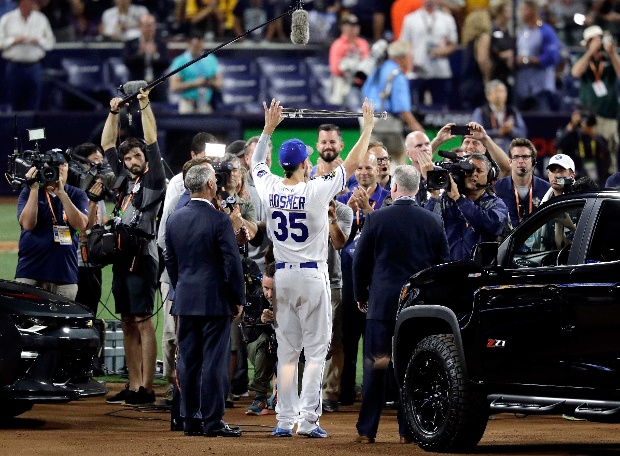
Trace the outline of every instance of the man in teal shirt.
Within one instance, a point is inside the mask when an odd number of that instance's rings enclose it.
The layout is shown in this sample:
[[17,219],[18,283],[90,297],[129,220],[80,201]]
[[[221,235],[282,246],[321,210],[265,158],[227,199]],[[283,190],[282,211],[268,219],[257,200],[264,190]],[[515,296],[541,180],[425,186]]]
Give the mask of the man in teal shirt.
[[[179,114],[202,113],[212,113],[211,101],[214,89],[220,89],[222,85],[222,77],[219,71],[218,61],[215,56],[211,54],[170,77],[170,92],[179,95]],[[197,32],[192,32],[187,50],[172,61],[171,69],[174,70],[202,55],[204,42],[202,35]]]

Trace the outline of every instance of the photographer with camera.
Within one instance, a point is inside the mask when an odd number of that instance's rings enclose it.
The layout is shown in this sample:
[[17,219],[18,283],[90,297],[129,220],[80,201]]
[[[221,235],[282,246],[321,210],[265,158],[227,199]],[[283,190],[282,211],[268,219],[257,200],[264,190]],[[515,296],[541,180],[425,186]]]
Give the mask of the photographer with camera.
[[107,399],[108,403],[123,403],[136,405],[155,402],[153,387],[157,350],[155,332],[151,317],[153,312],[155,292],[158,278],[158,254],[155,239],[156,217],[162,200],[166,182],[159,146],[157,142],[157,132],[155,120],[148,97],[149,90],[141,89],[138,98],[145,141],[129,137],[116,148],[119,126],[118,116],[120,112],[122,98],[113,98],[110,102],[110,112],[104,126],[101,142],[107,158],[116,176],[122,177],[115,210],[115,226],[120,245],[114,261],[112,291],[114,295],[116,310],[121,316],[127,367],[129,374],[128,388]]
[[[242,169],[239,157],[228,153],[224,158],[222,163],[226,164],[227,173],[224,184],[221,189],[218,189],[218,199],[220,203],[220,207],[229,214],[236,234],[244,227],[247,231],[247,241],[249,241],[256,235],[258,228],[256,221],[256,210],[253,203],[240,197],[236,192],[242,178],[243,169]],[[216,163],[214,167],[218,168]]]
[[248,387],[256,393],[253,403],[246,410],[246,415],[266,415],[274,412],[270,411],[267,396],[273,391],[270,383],[273,377],[277,359],[277,342],[275,338],[275,331],[273,326],[275,322],[273,309],[274,297],[275,262],[266,265],[262,278],[262,294],[258,303],[248,300],[244,312],[242,323],[244,338],[247,342],[248,358],[254,367],[254,377]]
[[85,191],[88,199],[89,214],[87,228],[79,233],[80,245],[78,252],[78,291],[75,300],[89,308],[96,314],[102,291],[102,266],[89,262],[86,248],[88,230],[96,224],[103,224],[108,220],[104,198],[105,194],[111,192],[115,181],[115,176],[104,158],[99,146],[92,143],[84,143],[74,148],[71,152],[71,160],[69,164],[69,180],[71,184]]
[[387,119],[376,120],[373,132],[372,139],[383,143],[391,156],[393,166],[405,163],[403,138],[405,127],[413,131],[425,131],[412,113],[412,108],[409,84],[406,75],[411,69],[411,56],[409,43],[402,41],[397,41],[389,44],[387,51],[388,59],[367,78],[362,88],[362,94],[377,106],[378,111],[386,111],[389,115]]
[[620,74],[620,59],[617,53],[613,37],[609,32],[604,32],[600,26],[593,25],[586,28],[583,32],[583,39],[580,43],[586,50],[571,68],[571,76],[580,79],[579,94],[579,103],[582,108],[586,109],[595,115],[598,132],[607,140],[610,154],[609,172],[612,173],[618,170],[617,159],[619,142],[618,125],[618,94],[617,85]]
[[448,123],[440,129],[435,137],[431,142],[432,154],[435,154],[444,143],[459,136],[462,136],[462,142],[461,147],[464,152],[463,156],[468,156],[476,153],[485,155],[499,167],[499,173],[498,178],[502,178],[511,174],[511,169],[509,160],[506,154],[493,140],[487,133],[481,124],[474,122],[470,122],[466,125],[460,127],[453,123]]
[[[75,299],[78,289],[78,231],[85,230],[88,222],[88,202],[85,191],[67,184],[69,166],[67,156],[55,149],[44,154],[25,174],[25,186],[18,197],[17,217],[21,226],[21,231],[18,248],[18,261],[15,277],[17,282],[33,285],[63,296],[71,300]],[[39,155],[37,150],[33,155]]]
[[503,201],[495,194],[492,185],[496,178],[496,172],[488,158],[482,154],[476,153],[462,160],[459,167],[453,167],[449,174],[449,188],[440,196],[440,189],[430,189],[431,197],[425,204],[425,208],[435,212],[442,216],[450,250],[450,257],[451,261],[469,259],[474,246],[480,242],[489,241],[495,241],[502,233],[509,217],[508,210]]

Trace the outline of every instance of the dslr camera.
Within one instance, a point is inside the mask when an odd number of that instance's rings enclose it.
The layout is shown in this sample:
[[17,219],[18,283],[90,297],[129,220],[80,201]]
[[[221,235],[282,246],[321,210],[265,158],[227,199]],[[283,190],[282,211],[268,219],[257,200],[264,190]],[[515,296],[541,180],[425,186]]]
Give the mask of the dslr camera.
[[427,190],[449,189],[451,185],[450,182],[450,175],[460,189],[463,185],[466,175],[472,172],[475,167],[470,162],[452,152],[439,150],[437,154],[452,161],[445,161],[435,162],[435,166],[439,168],[427,172]]
[[59,180],[59,166],[65,162],[65,155],[62,150],[57,148],[41,153],[39,149],[38,140],[45,139],[45,132],[44,128],[28,130],[29,140],[35,142],[35,146],[34,150],[26,150],[22,152],[15,149],[13,155],[10,155],[8,161],[8,170],[6,177],[13,189],[17,190],[33,183],[30,179],[26,178],[26,174],[33,166],[39,171],[36,180],[41,183],[50,182],[54,182]]

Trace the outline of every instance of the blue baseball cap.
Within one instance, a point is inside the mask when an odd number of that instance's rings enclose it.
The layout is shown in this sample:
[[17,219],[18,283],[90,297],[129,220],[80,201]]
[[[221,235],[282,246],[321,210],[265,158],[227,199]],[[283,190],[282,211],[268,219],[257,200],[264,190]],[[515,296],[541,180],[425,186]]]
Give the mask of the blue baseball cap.
[[284,142],[279,149],[279,160],[282,167],[287,168],[295,167],[305,161],[308,156],[306,145],[300,139],[292,139]]

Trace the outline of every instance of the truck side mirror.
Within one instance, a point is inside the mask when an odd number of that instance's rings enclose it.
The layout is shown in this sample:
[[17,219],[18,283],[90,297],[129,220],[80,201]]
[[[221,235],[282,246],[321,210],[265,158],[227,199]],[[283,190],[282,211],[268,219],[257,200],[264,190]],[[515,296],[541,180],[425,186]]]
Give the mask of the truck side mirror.
[[496,242],[483,242],[476,245],[473,250],[471,258],[476,267],[483,269],[491,269],[497,266],[497,257],[499,244]]

